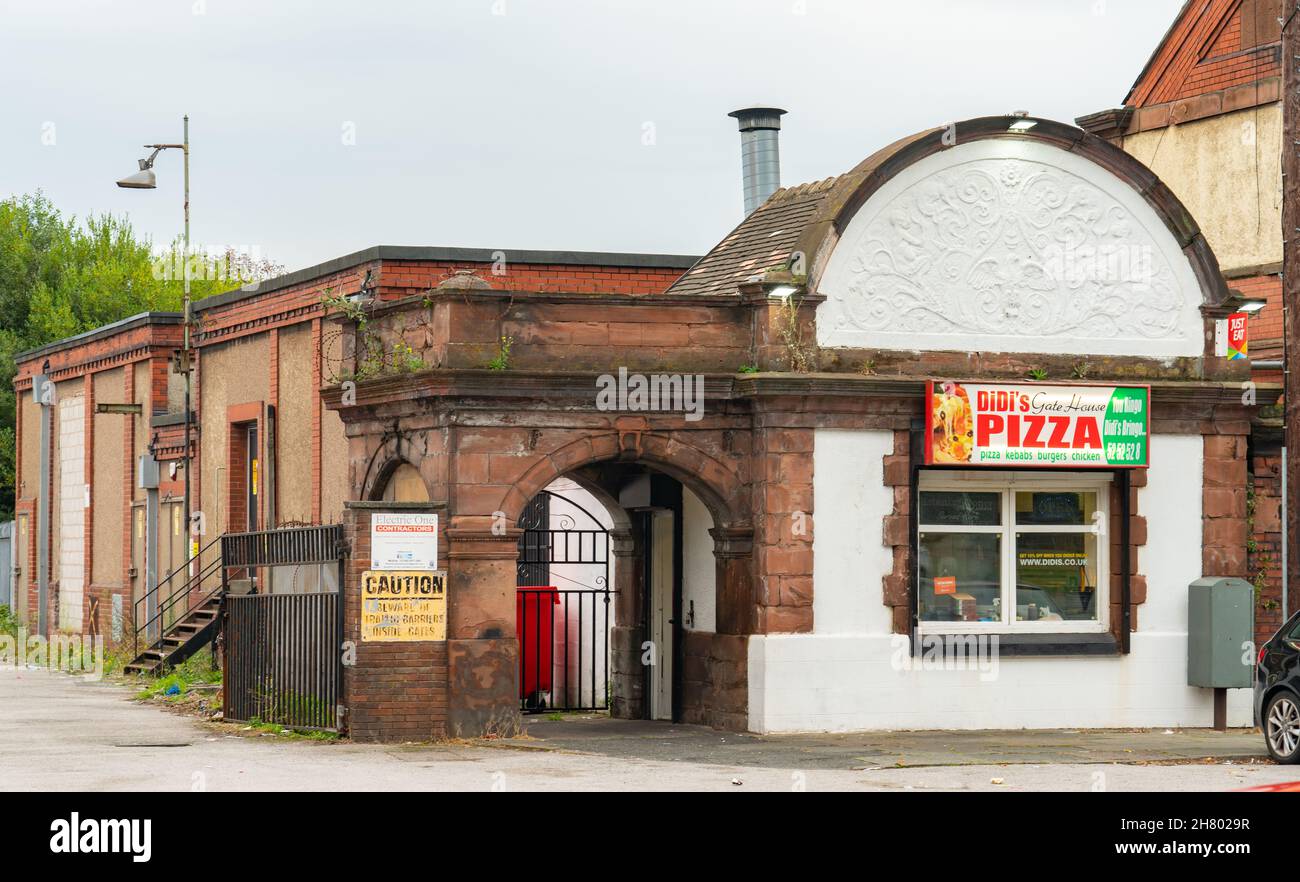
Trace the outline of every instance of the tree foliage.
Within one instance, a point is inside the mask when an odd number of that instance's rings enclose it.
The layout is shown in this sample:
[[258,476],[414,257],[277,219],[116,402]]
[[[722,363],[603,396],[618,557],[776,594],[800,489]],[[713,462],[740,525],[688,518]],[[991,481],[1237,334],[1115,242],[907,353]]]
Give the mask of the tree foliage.
[[[0,200],[0,521],[12,517],[15,498],[15,442],[16,404],[13,386],[16,353],[83,332],[145,311],[180,311],[183,303],[183,276],[180,239],[159,251],[135,232],[126,218],[109,214],[88,216],[83,222],[64,217],[42,193]],[[281,266],[231,251],[217,258],[190,257],[191,295],[194,300],[280,274]]]

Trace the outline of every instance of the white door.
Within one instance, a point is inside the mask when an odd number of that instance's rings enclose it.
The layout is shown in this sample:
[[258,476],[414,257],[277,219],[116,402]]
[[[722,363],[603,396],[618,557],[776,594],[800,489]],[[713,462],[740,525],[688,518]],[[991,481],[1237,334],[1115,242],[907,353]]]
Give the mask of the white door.
[[655,650],[655,662],[651,674],[650,717],[657,720],[672,720],[673,606],[673,513],[669,511],[654,511],[651,516],[651,578],[650,595],[651,637]]

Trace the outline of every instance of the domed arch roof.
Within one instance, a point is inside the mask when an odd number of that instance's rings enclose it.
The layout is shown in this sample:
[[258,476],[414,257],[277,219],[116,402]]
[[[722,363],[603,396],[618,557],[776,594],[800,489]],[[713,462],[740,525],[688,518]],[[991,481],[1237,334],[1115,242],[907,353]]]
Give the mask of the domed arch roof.
[[777,191],[673,287],[674,293],[727,294],[747,280],[794,276],[827,301],[818,306],[818,338],[822,346],[1099,352],[1104,354],[1199,355],[1203,350],[1201,306],[1220,306],[1230,296],[1213,253],[1186,208],[1147,167],[1118,148],[1071,125],[1039,118],[987,117],[920,132],[880,149],[843,176]]

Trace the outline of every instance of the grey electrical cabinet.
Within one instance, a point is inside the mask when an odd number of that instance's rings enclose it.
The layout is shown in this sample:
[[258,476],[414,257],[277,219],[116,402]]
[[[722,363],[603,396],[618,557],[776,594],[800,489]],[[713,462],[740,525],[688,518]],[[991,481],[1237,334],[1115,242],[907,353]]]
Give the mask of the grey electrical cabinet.
[[1253,585],[1243,579],[1203,577],[1190,583],[1188,601],[1188,684],[1192,686],[1220,688],[1248,687],[1252,686],[1255,594]]
[[159,489],[160,479],[159,462],[151,454],[145,454],[138,457],[137,484],[139,489],[154,490]]

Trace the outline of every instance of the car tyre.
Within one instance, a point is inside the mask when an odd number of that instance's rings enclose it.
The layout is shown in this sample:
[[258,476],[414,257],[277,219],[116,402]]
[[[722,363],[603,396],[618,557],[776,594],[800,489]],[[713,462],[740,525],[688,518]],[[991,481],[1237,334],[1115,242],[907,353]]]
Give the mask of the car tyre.
[[1275,761],[1282,764],[1293,764],[1300,763],[1300,698],[1288,691],[1280,691],[1270,698],[1263,713],[1262,727],[1268,752]]

